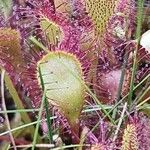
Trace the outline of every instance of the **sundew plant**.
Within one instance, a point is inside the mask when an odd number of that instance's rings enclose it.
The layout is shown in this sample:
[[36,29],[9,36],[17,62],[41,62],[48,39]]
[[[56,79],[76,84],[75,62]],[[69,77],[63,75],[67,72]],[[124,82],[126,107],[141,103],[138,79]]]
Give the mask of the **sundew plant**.
[[6,150],[10,149],[19,150],[46,150],[48,149],[55,150],[150,150],[150,44],[150,0],[143,0],[0,0],[0,104],[0,150]]

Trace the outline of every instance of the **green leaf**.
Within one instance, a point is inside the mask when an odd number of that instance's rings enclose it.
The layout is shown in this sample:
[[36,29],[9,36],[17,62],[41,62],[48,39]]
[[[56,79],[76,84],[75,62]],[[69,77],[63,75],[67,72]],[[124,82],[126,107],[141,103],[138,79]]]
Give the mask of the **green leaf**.
[[[67,119],[74,132],[78,132],[79,117],[84,103],[85,91],[85,87],[81,81],[80,80],[82,80],[82,70],[80,62],[77,60],[75,56],[69,53],[58,51],[56,52],[50,52],[41,59],[38,63],[38,68],[40,68],[40,70],[44,87],[47,91],[46,94],[47,100],[52,104],[59,108],[59,109],[64,115]],[[77,76],[81,79],[79,80],[75,77]],[[42,87],[41,83],[41,79],[39,79],[40,84]],[[37,74],[38,78],[41,75]]]
[[47,39],[49,43],[53,45],[58,45],[56,44],[60,41],[62,34],[61,36],[62,32],[59,26],[52,22],[46,18],[42,18],[40,22],[41,28]]
[[0,0],[0,9],[1,13],[3,13],[6,20],[7,20],[7,19],[9,16],[11,12],[13,5],[13,1],[11,0]]

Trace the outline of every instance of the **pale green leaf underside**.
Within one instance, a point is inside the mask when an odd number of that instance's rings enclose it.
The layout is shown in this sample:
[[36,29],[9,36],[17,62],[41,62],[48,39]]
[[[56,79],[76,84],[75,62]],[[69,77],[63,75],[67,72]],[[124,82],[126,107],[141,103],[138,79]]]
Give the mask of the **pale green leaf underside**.
[[40,22],[40,25],[43,32],[46,36],[47,39],[49,43],[55,45],[61,40],[62,32],[58,25],[55,24],[46,18],[42,18]]
[[0,13],[3,13],[6,20],[8,18],[10,13],[12,9],[13,4],[12,0],[0,0]]
[[[74,121],[78,120],[84,101],[85,92],[83,83],[78,79],[79,78],[82,79],[82,70],[80,64],[76,58],[73,55],[58,51],[60,52],[51,52],[45,56],[44,57],[39,63],[38,67],[40,67],[41,74],[44,85],[44,88],[48,90],[47,91],[46,95],[48,99],[49,102],[54,104],[57,105],[71,123],[71,125]],[[67,69],[69,68],[70,70]],[[76,76],[78,77],[77,79]]]

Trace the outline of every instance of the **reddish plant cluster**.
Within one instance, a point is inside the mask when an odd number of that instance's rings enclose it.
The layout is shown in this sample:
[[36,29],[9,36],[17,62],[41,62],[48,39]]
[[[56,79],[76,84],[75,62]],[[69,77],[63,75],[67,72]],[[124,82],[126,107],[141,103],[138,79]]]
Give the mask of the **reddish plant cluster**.
[[[96,96],[100,104],[113,105],[118,103],[120,99],[128,94],[130,86],[134,57],[134,51],[138,46],[137,67],[134,84],[136,85],[142,81],[150,72],[150,55],[149,50],[142,45],[139,46],[137,40],[133,40],[133,36],[135,31],[136,13],[135,0],[112,0],[109,2],[105,0],[91,1],[93,0],[70,0],[70,3],[66,0],[62,0],[62,4],[56,7],[59,1],[47,0],[26,0],[24,1],[15,1],[11,10],[8,19],[4,18],[3,13],[0,16],[0,65],[7,71],[13,82],[16,88],[21,86],[23,92],[31,100],[33,108],[38,108],[41,104],[43,92],[46,89],[50,90],[45,94],[48,100],[58,118],[54,125],[58,127],[63,126],[60,130],[60,134],[64,139],[68,136],[67,140],[71,139],[73,143],[79,143],[82,129],[86,126],[90,132],[87,135],[85,142],[92,145],[90,149],[94,150],[117,149],[121,144],[123,150],[137,149],[141,149],[141,135],[148,136],[140,127],[144,126],[148,127],[147,124],[138,118],[139,122],[130,123],[128,122],[123,137],[113,141],[113,129],[115,128],[101,112],[97,111],[89,116],[81,112],[84,104],[88,106],[93,105],[94,99],[91,95],[87,94],[89,88]],[[103,120],[94,132],[90,131],[99,119]],[[144,146],[149,149],[148,142]],[[119,119],[120,112],[116,115]],[[135,92],[135,98],[139,95]],[[144,82],[142,86],[148,85]],[[145,99],[149,96],[149,91],[148,93]],[[107,134],[107,128],[110,129]],[[148,141],[148,137],[144,138]],[[117,142],[121,139],[122,142]]]

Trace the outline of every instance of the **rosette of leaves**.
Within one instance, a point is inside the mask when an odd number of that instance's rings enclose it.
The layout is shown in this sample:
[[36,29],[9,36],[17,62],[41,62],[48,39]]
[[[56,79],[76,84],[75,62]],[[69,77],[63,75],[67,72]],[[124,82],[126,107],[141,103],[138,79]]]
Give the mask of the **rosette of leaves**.
[[[36,48],[40,45],[32,46],[33,52],[29,53],[27,52],[29,48],[24,45],[21,48],[20,44],[22,41],[23,45],[26,39],[23,36],[21,37],[18,30],[13,30],[9,28],[1,28],[0,33],[3,40],[2,40],[0,44],[1,54],[0,60],[1,62],[1,66],[3,66],[9,74],[14,83],[20,82],[20,83],[23,88],[27,93],[27,96],[31,99],[33,107],[39,107],[41,103],[43,90],[46,90],[46,98],[50,104],[58,108],[61,113],[67,120],[70,126],[75,142],[79,142],[79,119],[80,115],[85,99],[85,76],[90,63],[86,60],[86,54],[80,51],[77,43],[75,42],[79,40],[78,37],[80,36],[79,31],[72,26],[64,15],[59,14],[54,14],[53,11],[44,5],[39,8],[35,8],[34,12],[35,17],[38,16],[37,19],[40,26],[40,31],[44,36],[42,41],[48,40],[49,44],[54,46],[56,50],[48,50],[48,48],[43,48],[47,51],[45,52],[42,50],[37,52]],[[58,43],[56,43],[60,35],[63,34]],[[21,34],[22,35],[22,30],[20,28]],[[28,48],[24,50],[23,48]],[[49,47],[49,45],[46,46]]]

